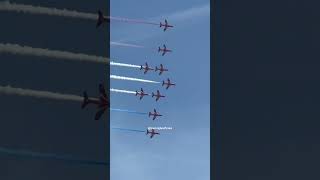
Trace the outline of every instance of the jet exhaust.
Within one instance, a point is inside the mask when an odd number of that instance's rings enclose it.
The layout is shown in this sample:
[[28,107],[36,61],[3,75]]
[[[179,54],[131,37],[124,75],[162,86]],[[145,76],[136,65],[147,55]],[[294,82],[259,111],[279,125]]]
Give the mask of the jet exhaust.
[[127,47],[140,48],[144,48],[144,46],[137,45],[125,43],[115,42],[113,42],[111,40],[110,45],[120,46]]
[[160,24],[158,23],[148,21],[135,19],[131,19],[119,17],[110,17],[112,16],[108,17],[110,20],[114,20],[119,21],[131,23],[143,24],[156,25],[158,26]]
[[[8,1],[3,1],[5,2],[0,2],[0,11],[12,11],[25,13],[34,14],[65,17],[81,19],[88,20],[97,21],[98,17],[98,14],[92,13],[79,12],[74,10],[61,9],[46,7],[37,6],[21,4],[12,3]],[[105,16],[105,18],[112,20],[131,23],[147,24],[154,25],[159,25],[159,23],[156,23],[142,20],[132,19],[117,17]]]
[[113,127],[112,129],[126,131],[137,132],[141,132],[145,133],[146,131],[139,130],[133,129],[117,128]]
[[160,83],[160,82],[149,80],[135,78],[129,77],[120,76],[114,75],[110,75],[110,78],[113,79],[122,80],[135,81],[149,83]]
[[98,19],[98,15],[96,14],[89,13],[79,12],[73,10],[61,9],[52,8],[44,7],[29,5],[20,4],[12,3],[8,1],[5,1],[0,3],[0,10],[5,11],[11,11],[27,13],[34,14],[46,15],[53,16],[57,16],[73,18],[83,19],[96,21]]
[[0,94],[11,95],[26,96],[38,98],[43,98],[47,99],[60,100],[70,101],[81,102],[83,101],[83,97],[75,95],[65,94],[56,93],[47,91],[41,91],[28,89],[16,88],[9,86],[0,86]]
[[136,65],[123,63],[119,63],[111,61],[110,64],[112,66],[128,67],[133,68],[139,68],[142,66]]
[[132,94],[136,94],[136,92],[134,91],[125,90],[115,89],[111,88],[110,91],[113,92],[123,93]]
[[123,112],[131,113],[143,115],[146,115],[147,113],[140,112],[131,110],[122,109],[110,108],[110,111],[114,111]]
[[2,147],[0,147],[0,153],[6,154],[12,156],[27,158],[35,158],[50,159],[64,161],[72,163],[82,164],[91,165],[96,165],[109,166],[109,163],[101,161],[97,161],[80,159],[73,158],[72,156],[63,155],[59,155],[50,153],[42,153],[29,151],[23,150],[15,150]]
[[98,56],[90,55],[79,53],[68,52],[66,51],[52,50],[39,48],[35,48],[27,46],[23,46],[16,44],[12,44],[8,43],[6,44],[0,43],[0,53],[7,53],[17,55],[28,55],[42,57],[47,57],[57,59],[67,60],[76,61],[80,61],[98,63],[107,64],[110,62],[109,58]]

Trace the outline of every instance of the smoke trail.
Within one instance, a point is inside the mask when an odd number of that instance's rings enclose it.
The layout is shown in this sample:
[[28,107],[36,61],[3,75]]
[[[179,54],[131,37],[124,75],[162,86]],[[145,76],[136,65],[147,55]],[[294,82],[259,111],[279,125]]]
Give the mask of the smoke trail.
[[157,23],[148,21],[133,19],[124,18],[118,17],[110,17],[112,16],[108,17],[110,20],[122,21],[122,22],[137,23],[144,24],[157,25],[158,27],[159,23]]
[[26,46],[22,46],[17,44],[9,44],[11,43],[4,44],[0,43],[0,53],[6,53],[22,55],[29,55],[43,57],[47,57],[66,60],[78,61],[82,61],[107,64],[110,62],[110,59],[105,57],[90,55],[79,53],[75,53],[63,51],[45,49],[39,48],[35,48]]
[[131,110],[121,109],[110,108],[110,111],[115,111],[124,112],[138,114],[145,115],[148,113],[139,112]]
[[[83,97],[74,95],[66,94],[55,93],[46,91],[41,91],[26,89],[18,88],[14,88],[10,86],[0,86],[0,94],[12,95],[27,96],[31,97],[42,98],[58,100],[66,100],[70,101],[81,102],[83,101]],[[148,113],[146,113],[130,110],[113,108],[110,108],[111,111],[115,111],[122,112],[132,113],[144,115]],[[94,99],[96,98],[92,98],[90,99]]]
[[119,80],[123,80],[136,81],[150,83],[160,83],[160,82],[148,80],[135,78],[120,76],[114,75],[110,75],[110,78]]
[[7,11],[13,11],[26,13],[35,14],[48,15],[53,16],[57,16],[74,18],[83,19],[92,20],[96,21],[98,19],[98,15],[96,14],[79,12],[71,10],[63,9],[50,8],[37,6],[27,5],[11,3],[9,1],[5,1],[0,3],[0,10]]
[[114,66],[129,67],[135,68],[139,68],[142,66],[137,65],[122,63],[117,63],[112,61],[111,60],[110,65]]
[[136,92],[135,91],[131,91],[125,90],[115,89],[111,88],[110,91],[114,92],[125,93],[132,94],[136,94]]
[[130,44],[126,43],[114,42],[110,42],[110,45],[122,46],[127,47],[142,48],[144,48],[144,46]]
[[92,165],[96,165],[109,166],[109,163],[101,161],[85,160],[81,159],[77,159],[70,156],[53,154],[49,153],[44,153],[34,152],[22,150],[14,150],[6,148],[0,147],[0,153],[2,153],[15,156],[29,158],[42,158],[49,159],[60,160],[69,162],[74,163]]
[[[61,9],[52,8],[29,5],[11,3],[8,1],[3,1],[5,2],[0,2],[0,10],[5,11],[11,11],[27,13],[54,16],[66,17],[73,18],[89,20],[97,21],[99,15],[91,13],[78,12],[73,10]],[[125,22],[134,23],[146,24],[155,25],[159,25],[159,23],[157,23],[141,20],[132,19],[108,16],[107,19]]]
[[23,96],[27,96],[39,98],[53,99],[56,100],[66,100],[71,101],[82,102],[83,100],[84,99],[80,96],[72,95],[68,94],[64,94],[56,93],[45,91],[41,91],[26,89],[18,88],[14,88],[10,86],[0,86],[0,94],[15,95]]
[[132,129],[118,128],[111,128],[114,129],[119,130],[128,131],[141,132],[147,132],[145,131]]

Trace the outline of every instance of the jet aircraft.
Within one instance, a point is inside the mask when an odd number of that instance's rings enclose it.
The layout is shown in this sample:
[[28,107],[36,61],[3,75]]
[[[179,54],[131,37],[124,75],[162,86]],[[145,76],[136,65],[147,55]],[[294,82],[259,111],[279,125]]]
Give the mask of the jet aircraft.
[[163,48],[158,47],[158,52],[162,52],[162,56],[163,56],[168,52],[172,52],[172,50],[168,49],[167,48],[165,44],[164,43]]
[[89,98],[86,91],[83,92],[83,98],[82,109],[86,107],[89,104],[96,104],[98,110],[95,116],[95,120],[99,120],[102,115],[106,110],[108,108],[110,108],[110,102],[107,96],[104,86],[101,84],[99,84],[99,95],[100,93],[99,99],[95,98]]
[[163,116],[157,112],[155,108],[154,110],[154,113],[150,112],[149,113],[149,117],[152,116],[153,116],[153,120],[157,119],[156,118],[156,117],[161,116]]
[[168,77],[167,82],[163,81],[162,86],[166,85],[167,86],[166,89],[167,89],[171,86],[175,86],[176,84],[175,83],[171,83],[170,79]]
[[173,26],[168,24],[167,20],[165,18],[165,23],[160,22],[160,27],[164,27],[164,31],[166,31],[170,26],[172,29]]
[[158,71],[160,71],[159,74],[160,76],[164,71],[168,71],[168,69],[165,69],[162,64],[160,64],[160,68],[159,69],[156,65],[155,70],[156,71],[160,70]]

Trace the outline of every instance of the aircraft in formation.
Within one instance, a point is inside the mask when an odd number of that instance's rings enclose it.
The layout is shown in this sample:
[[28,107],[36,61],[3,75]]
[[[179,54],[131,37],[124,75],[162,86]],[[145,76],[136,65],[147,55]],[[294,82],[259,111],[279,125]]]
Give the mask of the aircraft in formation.
[[164,31],[168,30],[167,29],[167,28],[172,27],[174,26],[168,24],[167,20],[165,18],[165,23],[160,22],[160,27],[164,27]]
[[156,134],[160,135],[160,133],[154,131],[156,130],[153,129],[152,128],[150,132],[148,128],[146,134],[146,135],[151,134],[150,137],[151,138]]
[[156,94],[152,92],[152,97],[156,97],[156,101],[157,101],[161,98],[159,97],[166,97],[163,95],[161,95],[159,90],[158,89]]
[[164,71],[168,71],[168,69],[165,69],[163,66],[163,64],[160,64],[160,68],[159,69],[156,65],[155,70],[156,71],[160,70],[158,71],[160,71],[159,74],[160,76]]
[[161,116],[163,116],[157,112],[155,108],[153,113],[151,112],[149,112],[149,117],[153,116],[153,120],[157,119],[156,118],[156,117]]
[[107,96],[104,86],[101,84],[99,84],[99,95],[100,93],[99,99],[97,98],[89,98],[86,91],[83,92],[83,98],[82,109],[86,107],[89,104],[96,104],[98,110],[95,116],[95,120],[99,120],[102,115],[106,110],[108,108],[110,108],[110,102],[108,97]]
[[139,95],[140,96],[140,100],[145,96],[150,94],[144,93],[144,92],[142,88],[141,87],[141,91],[139,93],[137,90],[135,95],[138,96]]
[[150,70],[155,70],[149,67],[147,62],[146,61],[145,66],[142,66],[141,64],[140,70],[144,70],[144,74],[145,74]]
[[168,52],[172,52],[172,50],[168,49],[167,48],[165,44],[164,43],[163,48],[158,47],[158,52],[162,52],[162,56],[163,56]]
[[[106,110],[106,109],[110,107],[110,102],[106,94],[106,92],[103,85],[99,83],[99,91],[100,95],[99,99],[95,98],[89,98],[86,92],[87,91],[84,91],[83,96],[83,102],[81,107],[84,108],[89,104],[96,104],[98,109],[98,110],[95,116],[95,120],[99,120],[102,115]],[[159,71],[159,75],[161,75],[164,71],[168,71],[168,69],[164,68],[163,64],[160,64],[160,65],[159,69],[156,65],[155,69],[154,69],[150,67],[146,61],[145,66],[141,65],[140,70],[144,70],[144,74],[145,74],[150,70],[155,70],[155,72]],[[109,18],[104,17],[103,13],[99,10],[98,11],[98,17],[96,25],[96,29],[97,28],[106,22],[110,22]],[[163,48],[159,47],[157,52],[162,52],[162,56],[169,52],[173,51],[167,48],[165,44],[164,43]],[[173,26],[168,24],[168,21],[165,19],[164,23],[160,22],[160,27],[164,27],[163,29],[165,32],[168,28],[172,28]],[[154,120],[159,116],[163,116],[157,112],[155,108],[153,112],[149,112],[149,117],[153,116],[152,120]],[[136,96],[140,96],[140,100],[145,96],[150,94],[145,93],[141,87],[141,91],[136,91]],[[157,101],[161,98],[159,97],[164,97],[166,96],[160,94],[159,90],[157,90],[157,93],[152,93],[152,97],[156,97],[156,101]],[[175,84],[170,82],[169,78],[168,77],[167,82],[163,81],[162,86],[167,85],[166,89]],[[150,132],[148,128],[146,134],[151,134],[150,138],[151,138],[156,134],[160,134],[153,129],[152,128]]]
[[171,86],[175,86],[176,84],[175,83],[171,83],[170,79],[168,77],[167,82],[163,81],[162,86],[167,85],[166,89],[167,89]]

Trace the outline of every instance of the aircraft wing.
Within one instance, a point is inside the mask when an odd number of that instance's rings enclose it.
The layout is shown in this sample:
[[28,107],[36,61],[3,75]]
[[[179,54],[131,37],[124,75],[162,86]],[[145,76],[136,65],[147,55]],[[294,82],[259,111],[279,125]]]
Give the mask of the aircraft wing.
[[100,93],[103,97],[107,98],[107,96],[104,86],[101,84],[99,84],[99,91]]
[[156,101],[158,101],[160,97],[161,96],[157,96]]
[[167,51],[163,51],[162,56],[164,56],[166,52]]
[[154,132],[153,134],[152,132],[150,137],[151,139],[154,135]]
[[159,76],[160,75],[164,72],[160,70]]
[[146,74],[148,70],[147,71],[147,67],[144,72],[144,74]]
[[103,108],[101,109],[97,112],[95,116],[95,120],[99,120],[102,115],[106,110],[106,108]]
[[153,115],[153,120],[157,119],[156,118],[156,114]]
[[166,88],[167,90],[170,86],[168,83]]
[[142,94],[140,97],[140,101],[143,97],[143,96]]
[[100,21],[98,21],[96,25],[96,27],[98,27],[103,23]]

